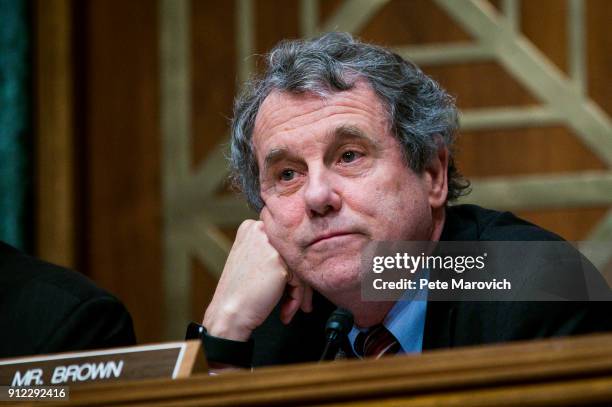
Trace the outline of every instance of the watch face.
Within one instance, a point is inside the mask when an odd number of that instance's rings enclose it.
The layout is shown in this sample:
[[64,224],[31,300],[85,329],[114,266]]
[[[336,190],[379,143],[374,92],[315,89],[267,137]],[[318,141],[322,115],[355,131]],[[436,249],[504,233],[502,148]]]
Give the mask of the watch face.
[[185,337],[186,340],[201,339],[202,339],[203,334],[206,332],[205,328],[201,325],[194,322],[192,322],[188,325]]

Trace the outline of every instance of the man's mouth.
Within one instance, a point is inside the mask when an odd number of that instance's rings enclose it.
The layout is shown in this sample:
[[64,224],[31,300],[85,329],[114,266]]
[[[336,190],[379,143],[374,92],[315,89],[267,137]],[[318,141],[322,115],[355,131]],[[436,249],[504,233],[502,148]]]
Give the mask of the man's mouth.
[[349,236],[357,234],[356,232],[348,231],[339,231],[335,232],[329,232],[318,236],[310,242],[308,246],[313,246],[317,244],[318,243],[320,243],[333,240],[339,238],[347,236]]

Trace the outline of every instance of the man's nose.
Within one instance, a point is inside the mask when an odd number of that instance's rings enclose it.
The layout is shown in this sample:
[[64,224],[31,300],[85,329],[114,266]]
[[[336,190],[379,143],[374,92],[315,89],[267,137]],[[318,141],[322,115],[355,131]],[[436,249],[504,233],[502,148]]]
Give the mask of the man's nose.
[[305,207],[310,217],[323,216],[331,212],[340,210],[342,203],[341,196],[333,185],[333,181],[325,171],[319,171],[315,172],[310,172],[307,184],[304,193]]

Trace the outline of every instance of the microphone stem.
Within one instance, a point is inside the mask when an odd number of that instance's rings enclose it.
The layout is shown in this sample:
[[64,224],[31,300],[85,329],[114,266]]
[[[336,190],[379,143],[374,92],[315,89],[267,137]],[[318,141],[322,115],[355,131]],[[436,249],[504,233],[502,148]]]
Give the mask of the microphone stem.
[[331,330],[326,337],[326,341],[324,349],[321,356],[320,361],[329,360],[333,360],[337,351],[337,346],[335,346],[337,341],[339,337],[339,333],[335,330]]
[[332,343],[328,340],[325,345],[322,355],[319,361],[322,361],[331,360],[328,355],[329,353],[329,349]]

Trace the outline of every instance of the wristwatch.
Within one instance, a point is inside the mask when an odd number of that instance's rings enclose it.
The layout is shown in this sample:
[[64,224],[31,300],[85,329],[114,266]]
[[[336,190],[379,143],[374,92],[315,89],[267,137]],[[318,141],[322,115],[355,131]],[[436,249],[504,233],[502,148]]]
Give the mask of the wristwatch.
[[243,367],[251,367],[251,363],[253,352],[254,343],[252,338],[246,342],[230,340],[209,335],[205,327],[192,321],[187,328],[185,340],[200,339],[202,343],[206,357],[209,362],[213,362]]

